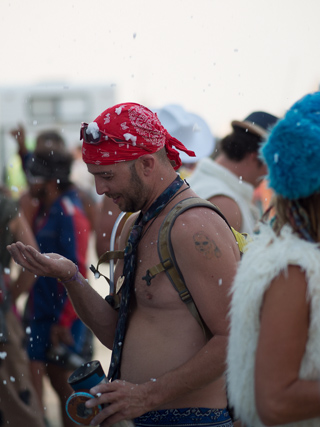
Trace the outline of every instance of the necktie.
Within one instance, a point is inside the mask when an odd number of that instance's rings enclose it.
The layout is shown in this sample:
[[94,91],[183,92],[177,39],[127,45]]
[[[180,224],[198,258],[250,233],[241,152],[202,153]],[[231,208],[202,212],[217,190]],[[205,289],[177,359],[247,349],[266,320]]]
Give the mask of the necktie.
[[131,292],[134,287],[134,282],[136,263],[136,255],[138,244],[141,238],[143,228],[146,223],[157,216],[182,186],[184,182],[178,175],[177,177],[153,203],[145,214],[140,213],[133,227],[129,237],[127,245],[124,252],[124,265],[123,274],[125,279],[121,291],[121,299],[119,311],[118,320],[113,347],[110,365],[108,375],[108,379],[113,381],[120,378],[120,367],[123,343],[125,336]]

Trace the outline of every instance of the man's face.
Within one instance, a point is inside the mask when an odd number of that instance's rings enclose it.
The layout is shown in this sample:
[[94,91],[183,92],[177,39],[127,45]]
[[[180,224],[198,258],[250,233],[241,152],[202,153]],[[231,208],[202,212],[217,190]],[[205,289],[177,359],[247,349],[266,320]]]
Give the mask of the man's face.
[[137,173],[135,166],[135,161],[131,162],[123,162],[112,165],[99,165],[87,164],[88,170],[94,176],[97,193],[101,195],[103,194],[112,199],[115,204],[117,204],[121,211],[128,212],[135,212],[141,210],[147,202],[147,188]]

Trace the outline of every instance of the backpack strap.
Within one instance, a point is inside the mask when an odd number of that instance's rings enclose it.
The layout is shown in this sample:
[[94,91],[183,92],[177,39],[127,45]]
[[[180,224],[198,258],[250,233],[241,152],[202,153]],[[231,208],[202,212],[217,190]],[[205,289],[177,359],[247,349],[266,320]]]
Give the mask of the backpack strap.
[[142,278],[147,281],[147,285],[151,285],[151,280],[158,274],[164,271],[175,289],[178,293],[181,299],[187,306],[189,310],[201,327],[207,339],[211,338],[213,336],[203,321],[190,293],[186,286],[185,281],[176,261],[171,239],[171,231],[177,217],[188,209],[196,207],[205,207],[213,210],[224,219],[230,229],[234,234],[236,239],[242,240],[241,248],[244,246],[243,237],[241,233],[236,232],[229,224],[225,217],[217,207],[207,200],[196,197],[191,197],[178,202],[169,212],[162,223],[159,231],[158,246],[158,252],[160,260],[160,263],[153,267],[147,270],[146,275]]

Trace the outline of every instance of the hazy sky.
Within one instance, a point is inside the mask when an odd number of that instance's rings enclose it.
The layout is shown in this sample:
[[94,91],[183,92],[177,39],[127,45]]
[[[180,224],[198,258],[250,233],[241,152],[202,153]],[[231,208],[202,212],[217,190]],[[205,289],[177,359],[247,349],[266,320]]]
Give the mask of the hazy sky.
[[86,0],[0,0],[0,49],[1,53],[0,86],[56,81],[70,84],[83,83],[116,84],[116,102],[138,102],[150,107],[160,107],[167,103],[180,103],[187,109],[204,117],[215,134],[221,136],[228,130],[231,119],[242,119],[252,111],[261,109],[280,116],[295,101],[306,93],[317,90],[320,79],[320,0]]

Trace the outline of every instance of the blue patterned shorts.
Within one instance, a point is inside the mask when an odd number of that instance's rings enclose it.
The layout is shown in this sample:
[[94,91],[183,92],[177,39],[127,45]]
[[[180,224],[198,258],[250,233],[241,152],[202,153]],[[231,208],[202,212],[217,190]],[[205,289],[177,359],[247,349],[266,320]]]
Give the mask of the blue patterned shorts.
[[189,427],[199,425],[209,427],[213,426],[226,427],[232,427],[233,425],[231,418],[227,409],[194,408],[183,408],[181,409],[169,409],[149,412],[139,417],[134,419],[136,427],[170,426]]

